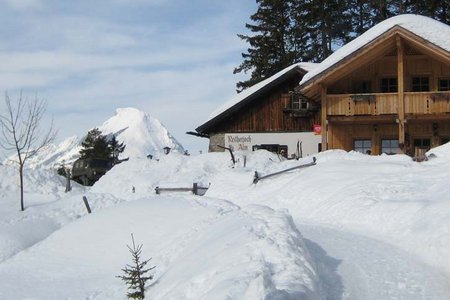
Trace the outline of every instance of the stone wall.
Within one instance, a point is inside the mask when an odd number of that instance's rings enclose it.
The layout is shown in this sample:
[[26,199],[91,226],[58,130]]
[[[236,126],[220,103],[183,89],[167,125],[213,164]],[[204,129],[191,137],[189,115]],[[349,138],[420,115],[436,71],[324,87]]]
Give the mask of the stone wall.
[[222,152],[225,150],[217,146],[218,145],[225,147],[225,134],[223,133],[218,133],[216,134],[210,134],[209,143],[209,152]]

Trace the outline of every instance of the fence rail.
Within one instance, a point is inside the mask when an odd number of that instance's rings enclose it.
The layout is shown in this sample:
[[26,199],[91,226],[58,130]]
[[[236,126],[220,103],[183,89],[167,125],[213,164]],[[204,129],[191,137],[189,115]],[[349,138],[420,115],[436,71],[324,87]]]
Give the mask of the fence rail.
[[255,171],[255,173],[253,183],[255,184],[259,182],[261,180],[278,175],[282,174],[289,171],[297,169],[309,167],[315,165],[316,165],[316,159],[317,158],[313,157],[313,161],[309,163],[293,167],[283,170],[273,173],[262,176],[259,175],[257,171]]
[[205,194],[209,187],[202,187],[197,184],[199,183],[193,183],[193,186],[191,187],[180,187],[168,188],[164,188],[157,186],[155,189],[156,194],[161,194],[161,192],[191,192],[195,195],[203,196]]

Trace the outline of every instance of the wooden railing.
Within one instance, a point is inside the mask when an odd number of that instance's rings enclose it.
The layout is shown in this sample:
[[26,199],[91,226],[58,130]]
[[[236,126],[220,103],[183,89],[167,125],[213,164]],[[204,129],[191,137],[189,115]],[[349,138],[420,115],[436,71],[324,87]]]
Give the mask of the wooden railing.
[[406,92],[405,95],[405,113],[410,114],[425,114],[442,113],[446,113],[450,112],[450,92]]
[[397,93],[378,93],[374,94],[349,94],[327,95],[327,115],[341,115],[345,116],[364,115],[370,115],[393,114],[397,113]]
[[[376,93],[374,94],[349,94],[327,95],[327,115],[345,116],[366,115],[375,115],[398,114],[398,93]],[[405,114],[422,114],[445,113],[450,112],[450,92],[404,92]]]

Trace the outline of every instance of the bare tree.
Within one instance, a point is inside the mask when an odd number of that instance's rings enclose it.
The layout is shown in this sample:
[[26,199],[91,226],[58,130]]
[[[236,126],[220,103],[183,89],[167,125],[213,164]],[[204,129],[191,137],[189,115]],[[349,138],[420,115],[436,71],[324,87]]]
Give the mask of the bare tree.
[[56,136],[56,132],[53,128],[53,121],[48,130],[43,134],[40,127],[42,119],[46,109],[46,102],[36,97],[31,100],[23,97],[22,92],[14,104],[7,92],[5,94],[5,105],[6,111],[0,114],[0,125],[1,129],[0,140],[0,147],[7,151],[13,151],[18,155],[10,160],[18,164],[20,181],[20,197],[21,211],[24,211],[24,184],[23,177],[24,167],[27,160],[33,156],[45,146],[52,142]]

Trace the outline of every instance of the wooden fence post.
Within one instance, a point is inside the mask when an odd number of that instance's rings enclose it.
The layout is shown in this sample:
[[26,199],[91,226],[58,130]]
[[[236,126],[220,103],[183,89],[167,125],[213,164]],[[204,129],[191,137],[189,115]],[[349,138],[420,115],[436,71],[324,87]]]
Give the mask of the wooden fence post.
[[195,183],[194,181],[193,186],[193,193],[194,195],[198,195],[198,183]]
[[91,209],[90,207],[86,196],[83,196],[83,200],[87,210],[89,214],[91,213]]

